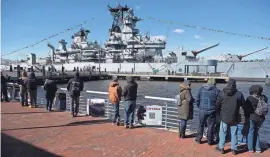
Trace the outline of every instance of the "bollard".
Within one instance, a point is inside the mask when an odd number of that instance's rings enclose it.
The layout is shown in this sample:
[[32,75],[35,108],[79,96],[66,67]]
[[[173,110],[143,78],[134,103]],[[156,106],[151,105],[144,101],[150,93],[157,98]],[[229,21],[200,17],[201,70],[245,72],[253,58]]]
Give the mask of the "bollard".
[[18,79],[22,76],[19,75],[21,74],[20,69],[20,65],[17,65],[17,77]]
[[267,74],[265,80],[265,85],[270,86],[270,80]]
[[42,66],[43,77],[44,76],[46,76],[45,67],[46,66]]
[[10,72],[13,72],[13,68],[11,64],[10,67]]

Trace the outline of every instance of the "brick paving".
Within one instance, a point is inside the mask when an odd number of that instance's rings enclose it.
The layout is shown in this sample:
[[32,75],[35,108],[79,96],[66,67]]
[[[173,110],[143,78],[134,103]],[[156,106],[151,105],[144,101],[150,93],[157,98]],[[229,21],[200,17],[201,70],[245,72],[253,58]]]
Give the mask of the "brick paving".
[[[70,114],[66,112],[47,112],[42,108],[23,108],[17,103],[1,103],[1,122],[2,156],[9,157],[56,157],[60,156],[89,157],[100,157],[104,156],[109,157],[147,157],[204,157],[227,156],[233,156],[230,151],[223,156],[214,150],[215,146],[209,146],[205,144],[200,145],[195,143],[193,138],[179,139],[176,133],[158,129],[150,128],[137,128],[130,130],[122,127],[112,126],[111,123],[103,119],[83,116],[82,117],[72,118]],[[236,156],[261,156],[270,157],[270,151],[266,150],[261,154],[244,152]],[[229,149],[228,143],[225,149]]]

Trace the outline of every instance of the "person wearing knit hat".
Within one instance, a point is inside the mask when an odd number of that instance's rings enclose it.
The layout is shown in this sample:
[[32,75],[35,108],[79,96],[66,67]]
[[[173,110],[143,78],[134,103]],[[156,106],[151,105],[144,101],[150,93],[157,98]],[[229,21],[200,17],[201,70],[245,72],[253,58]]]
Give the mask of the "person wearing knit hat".
[[199,109],[199,124],[197,132],[197,136],[195,140],[197,143],[201,144],[201,142],[203,135],[205,125],[207,124],[208,130],[207,136],[208,142],[209,146],[210,145],[214,144],[214,131],[216,115],[216,107],[215,107],[218,95],[219,95],[220,90],[215,86],[216,82],[214,78],[209,78],[207,82],[208,83],[204,85],[200,88],[198,93],[196,97],[195,103],[196,105]]
[[229,79],[229,80],[225,88],[222,89],[224,90],[220,92],[218,98],[216,102],[216,108],[217,114],[220,114],[220,119],[219,142],[218,147],[216,147],[216,150],[220,151],[223,155],[224,154],[225,138],[227,134],[227,128],[230,127],[231,135],[231,150],[234,155],[238,154],[237,141],[237,125],[240,121],[240,114],[239,116],[240,107],[244,107],[245,101],[245,99],[242,93],[243,92],[238,91],[236,87],[236,81],[233,79]]
[[248,144],[247,142],[249,152],[254,152],[254,147],[256,152],[260,153],[261,151],[260,143],[259,138],[259,130],[261,127],[265,119],[265,115],[259,115],[254,111],[258,108],[259,98],[261,103],[263,100],[267,105],[268,99],[263,93],[262,95],[263,89],[263,87],[259,85],[252,85],[249,89],[250,96],[247,97],[245,103],[244,110],[245,114],[245,118],[250,121],[248,121],[249,125],[248,130],[245,131],[248,133]]
[[179,95],[177,95],[180,100],[177,101],[181,102],[181,105],[178,105],[178,112],[180,121],[179,122],[179,138],[185,138],[185,134],[187,122],[188,120],[192,120],[193,118],[193,105],[194,99],[192,96],[191,91],[191,87],[190,89],[191,84],[190,81],[186,80],[184,82],[180,84],[180,90]]
[[115,75],[113,78],[113,81],[110,83],[108,91],[109,91],[109,99],[114,108],[114,114],[113,123],[111,124],[119,126],[120,124],[120,119],[119,108],[119,104],[121,100],[122,93],[122,89],[118,82],[118,79]]
[[[75,74],[74,78],[70,79],[67,86],[67,90],[69,91],[69,94],[71,98],[71,105],[70,109],[72,117],[76,117],[79,111],[79,102],[80,94],[84,87],[84,83],[83,82],[80,78],[79,76],[79,72],[77,71]],[[75,103],[75,107],[74,105]]]

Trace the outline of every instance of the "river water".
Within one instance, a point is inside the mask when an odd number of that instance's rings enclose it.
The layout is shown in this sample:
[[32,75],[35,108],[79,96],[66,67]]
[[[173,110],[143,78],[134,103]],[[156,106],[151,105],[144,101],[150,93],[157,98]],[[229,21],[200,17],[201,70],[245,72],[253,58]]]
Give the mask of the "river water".
[[[151,81],[137,81],[138,85],[138,95],[137,102],[144,105],[164,105],[164,101],[145,99],[144,96],[152,96],[159,97],[174,98],[175,96],[179,91],[179,87],[180,83],[178,82]],[[98,80],[100,81],[95,81],[85,82],[84,91],[88,90],[97,91],[107,92],[108,90],[108,86],[110,82],[110,80]],[[269,99],[270,97],[270,87],[265,86],[264,83],[242,82],[237,82],[237,86],[238,90],[242,92],[244,94],[245,98],[249,95],[249,87],[252,85],[257,84],[261,85],[264,89],[264,93]],[[261,135],[260,139],[266,142],[270,142],[270,134],[266,132],[270,130],[270,113],[266,118],[260,131]],[[193,120],[187,121],[190,126],[191,130],[195,131],[197,127],[198,123],[198,112],[197,107],[195,107],[194,116]],[[202,83],[192,83],[191,86],[192,90],[191,90],[194,97],[195,97],[198,91],[198,90],[202,85]],[[119,80],[119,82],[122,87],[127,84],[125,80]],[[217,87],[222,90],[225,86],[227,84],[217,84]],[[106,98],[106,96],[104,95],[92,95],[95,97],[102,98]],[[64,87],[67,85],[59,85],[59,87]]]

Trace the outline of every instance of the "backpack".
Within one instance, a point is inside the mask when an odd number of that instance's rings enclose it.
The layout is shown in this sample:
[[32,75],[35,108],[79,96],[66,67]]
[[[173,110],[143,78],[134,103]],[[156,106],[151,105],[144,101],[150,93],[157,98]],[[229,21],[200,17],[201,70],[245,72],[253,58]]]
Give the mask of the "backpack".
[[182,101],[180,97],[181,92],[175,96],[175,100],[174,100],[176,105],[181,106],[182,105]]
[[257,108],[255,109],[255,113],[259,115],[260,116],[265,116],[268,112],[268,108],[267,104],[264,100],[263,97],[256,98],[258,97],[252,96],[258,100]]
[[76,80],[74,80],[73,82],[72,80],[71,86],[71,90],[72,96],[79,96],[80,92],[80,82]]
[[36,79],[30,78],[32,79],[28,79],[27,84],[27,89],[37,89]]

